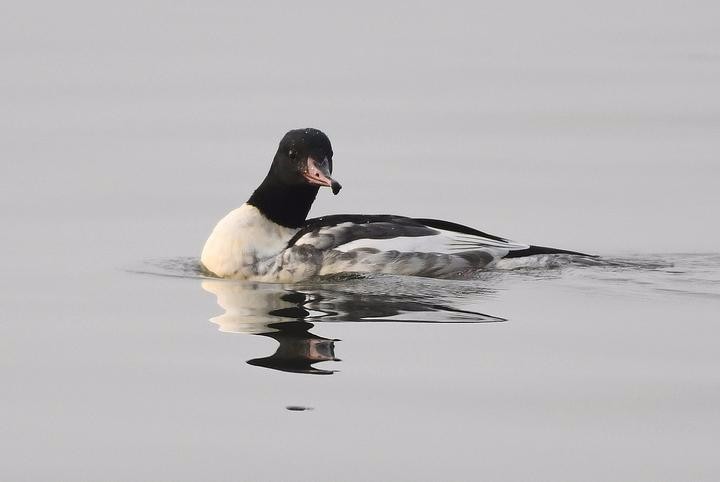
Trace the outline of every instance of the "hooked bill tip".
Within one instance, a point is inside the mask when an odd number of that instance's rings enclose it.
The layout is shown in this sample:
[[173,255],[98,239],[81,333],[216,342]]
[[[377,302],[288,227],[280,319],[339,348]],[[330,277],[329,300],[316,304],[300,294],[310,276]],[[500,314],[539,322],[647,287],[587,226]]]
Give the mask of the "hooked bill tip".
[[338,182],[333,180],[331,184],[331,188],[334,195],[337,195],[342,188],[342,186]]

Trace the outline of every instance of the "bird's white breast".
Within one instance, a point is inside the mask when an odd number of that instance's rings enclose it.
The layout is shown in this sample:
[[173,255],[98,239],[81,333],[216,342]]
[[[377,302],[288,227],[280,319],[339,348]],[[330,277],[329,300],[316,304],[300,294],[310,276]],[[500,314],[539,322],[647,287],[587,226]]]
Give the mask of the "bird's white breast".
[[262,271],[268,260],[273,259],[285,249],[288,242],[298,230],[281,226],[268,220],[256,207],[246,203],[232,211],[219,221],[206,242],[201,255],[201,262],[210,271],[220,277],[224,277],[244,279],[253,279],[263,274]]

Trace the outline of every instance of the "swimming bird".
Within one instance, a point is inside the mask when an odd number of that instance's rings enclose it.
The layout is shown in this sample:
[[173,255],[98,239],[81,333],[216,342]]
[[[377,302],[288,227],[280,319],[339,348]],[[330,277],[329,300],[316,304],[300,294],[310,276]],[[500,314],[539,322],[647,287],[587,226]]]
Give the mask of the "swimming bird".
[[289,131],[281,140],[268,174],[246,203],[232,211],[218,222],[202,249],[201,262],[205,270],[216,277],[269,282],[292,283],[312,277],[340,273],[381,273],[435,277],[455,277],[469,271],[491,266],[498,260],[546,254],[585,255],[578,252],[519,243],[450,221],[389,215],[343,214],[306,219],[320,187],[328,187],[337,195],[342,186],[331,177],[333,169],[333,151],[329,138],[320,130],[308,128]]

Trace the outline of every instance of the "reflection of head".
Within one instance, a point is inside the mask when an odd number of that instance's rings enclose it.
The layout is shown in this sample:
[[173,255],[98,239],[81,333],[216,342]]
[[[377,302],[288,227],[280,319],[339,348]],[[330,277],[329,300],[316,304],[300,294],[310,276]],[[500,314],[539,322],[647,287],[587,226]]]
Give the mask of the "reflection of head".
[[316,368],[313,364],[324,361],[339,361],[334,354],[334,340],[317,336],[307,331],[314,326],[310,323],[298,321],[280,323],[271,325],[276,331],[260,334],[274,339],[280,344],[275,353],[268,357],[253,359],[248,361],[249,364],[288,372],[314,374],[331,374],[335,371]]

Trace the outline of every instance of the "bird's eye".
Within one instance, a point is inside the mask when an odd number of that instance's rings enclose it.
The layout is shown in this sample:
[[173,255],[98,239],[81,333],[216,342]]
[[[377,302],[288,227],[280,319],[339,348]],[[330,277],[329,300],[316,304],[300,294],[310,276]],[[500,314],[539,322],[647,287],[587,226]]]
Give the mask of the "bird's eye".
[[288,153],[288,157],[293,160],[296,159],[297,155],[296,151],[294,150],[290,150]]

